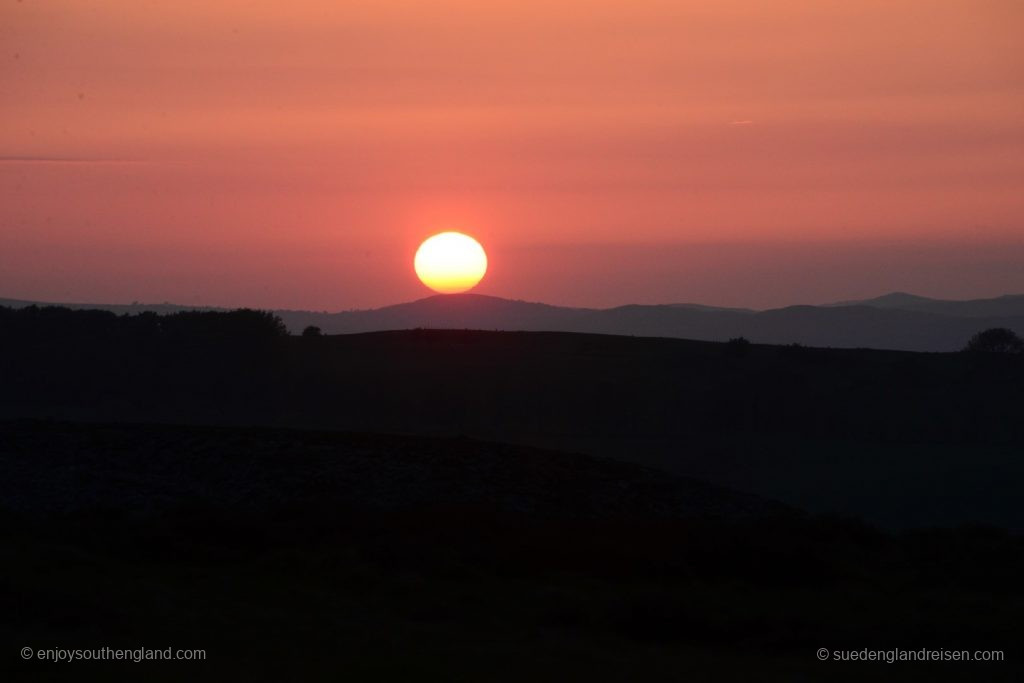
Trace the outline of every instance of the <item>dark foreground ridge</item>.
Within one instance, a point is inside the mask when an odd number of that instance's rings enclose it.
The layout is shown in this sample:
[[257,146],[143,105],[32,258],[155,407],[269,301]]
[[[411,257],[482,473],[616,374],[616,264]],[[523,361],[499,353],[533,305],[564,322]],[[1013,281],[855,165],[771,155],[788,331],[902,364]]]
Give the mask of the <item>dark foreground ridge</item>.
[[[80,648],[202,648],[203,662],[26,662],[9,653],[0,672],[6,680],[65,680],[108,680],[127,676],[152,680],[528,680],[842,680],[948,680],[1019,681],[1020,663],[1011,659],[1022,637],[1024,539],[989,529],[938,530],[893,535],[853,522],[802,515],[763,501],[631,466],[579,456],[458,439],[322,433],[302,430],[16,421],[0,424],[0,561],[4,565],[2,639],[13,646]],[[1004,650],[1003,662],[888,664],[819,662],[815,653],[820,648]]]
[[736,520],[796,514],[783,506],[703,483],[630,464],[546,450],[457,439],[373,435],[257,428],[242,429],[149,425],[97,425],[28,421],[0,422],[0,510],[37,519],[97,513],[143,520],[193,507],[228,516],[256,517],[301,511],[324,514],[326,521],[339,510],[391,511],[420,508],[477,509],[489,515],[504,515],[541,520],[674,520],[700,518]]
[[315,337],[288,336],[274,315],[256,312],[118,316],[108,312],[55,309],[0,309],[0,416],[119,422],[273,426],[346,431],[468,437],[582,453],[646,465],[779,501],[813,512],[858,517],[893,529],[982,523],[1024,531],[1024,508],[1018,500],[1024,484],[1024,354],[963,353],[928,354],[558,333],[505,333],[452,330],[423,330]]
[[[314,325],[330,335],[420,328],[519,331],[552,331],[693,339],[723,342],[741,335],[757,343],[780,344],[798,343],[810,346],[948,352],[960,349],[969,337],[983,328],[1006,327],[1024,336],[1024,295],[1010,295],[989,299],[947,301],[896,293],[874,299],[819,306],[797,305],[761,311],[690,304],[628,305],[607,309],[574,308],[470,294],[436,296],[375,309],[333,313],[295,310],[275,311],[294,335]],[[75,309],[101,309],[120,314],[185,312],[195,308],[165,304],[98,305],[93,304],[68,304]],[[0,304],[20,309],[33,302],[0,299]],[[224,312],[228,309],[204,309]]]
[[[29,308],[0,316],[0,495],[2,640],[12,648],[0,671],[2,680],[143,678],[147,680],[609,680],[865,680],[1021,680],[1014,647],[1022,641],[1024,546],[1021,511],[1024,367],[1020,353],[921,354],[572,334],[416,330],[340,336],[290,336],[273,314],[251,311],[118,316],[108,312]],[[24,647],[202,648],[208,653],[203,663],[58,663],[21,660],[13,649]],[[1003,662],[880,664],[819,662],[818,648],[1003,650]]]

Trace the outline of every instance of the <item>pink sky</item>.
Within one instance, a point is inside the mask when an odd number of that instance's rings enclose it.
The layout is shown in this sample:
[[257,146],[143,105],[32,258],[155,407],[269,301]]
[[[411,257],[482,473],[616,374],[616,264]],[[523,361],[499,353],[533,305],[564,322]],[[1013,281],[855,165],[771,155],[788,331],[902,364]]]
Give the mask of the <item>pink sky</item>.
[[421,239],[445,229],[465,230],[485,244],[492,266],[478,292],[575,306],[687,301],[757,307],[871,296],[897,289],[957,298],[1024,291],[1024,4],[1014,0],[820,2],[816,0],[576,2],[206,1],[23,0],[0,3],[0,297],[109,302],[150,301],[337,310],[388,304],[429,294],[412,274],[412,255]]

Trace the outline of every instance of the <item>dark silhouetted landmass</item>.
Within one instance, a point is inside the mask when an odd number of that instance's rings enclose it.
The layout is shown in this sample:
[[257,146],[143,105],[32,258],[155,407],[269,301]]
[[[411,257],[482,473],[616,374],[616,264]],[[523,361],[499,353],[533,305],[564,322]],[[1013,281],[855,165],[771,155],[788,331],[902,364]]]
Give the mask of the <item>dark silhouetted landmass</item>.
[[296,511],[359,510],[370,512],[420,508],[479,508],[489,513],[538,520],[673,520],[694,519],[743,520],[794,516],[797,511],[761,499],[628,463],[525,447],[458,439],[289,430],[147,425],[76,424],[25,420],[0,423],[0,452],[4,476],[0,477],[0,509],[38,519],[97,513],[141,519],[175,513],[182,505],[221,510],[226,515],[239,517],[290,514]]
[[[419,328],[521,331],[557,331],[722,341],[742,336],[756,343],[789,344],[844,348],[869,348],[920,351],[953,351],[961,349],[968,338],[982,328],[1005,327],[1024,335],[1024,295],[972,301],[941,301],[899,293],[871,300],[824,306],[796,306],[762,311],[704,306],[693,304],[631,305],[608,309],[570,308],[471,294],[437,296],[378,309],[335,313],[285,310],[275,311],[295,335],[311,325],[330,335]],[[77,304],[73,308],[100,308],[118,313],[156,312],[171,313],[188,309],[167,304],[155,306],[138,305],[104,306]],[[0,299],[0,305],[19,307],[31,303]]]
[[[817,649],[1003,650],[1004,662],[875,664],[905,680],[1019,680],[1024,546],[1020,492],[1024,483],[1024,356],[1012,353],[922,353],[762,345],[737,336],[724,343],[560,332],[498,332],[427,329],[347,335],[289,335],[280,317],[261,311],[141,313],[28,307],[0,309],[0,494],[2,634],[12,648],[203,648],[205,662],[26,662],[12,652],[0,673],[4,680],[89,679],[267,680],[864,680],[869,663],[819,663]],[[489,299],[462,296],[427,305],[489,307]]]
[[647,465],[781,501],[814,512],[853,515],[894,529],[980,522],[1024,530],[1019,491],[1024,483],[1024,420],[1024,362],[1013,354],[925,354],[555,333],[507,333],[426,330],[333,336],[285,336],[271,317],[255,313],[128,316],[58,309],[0,309],[0,415],[82,420],[278,426],[431,435],[459,435],[587,453]]
[[[756,343],[784,344],[797,343],[813,346],[845,348],[871,348],[922,351],[958,351],[972,334],[985,327],[1006,327],[1024,332],[1024,297],[1005,297],[1016,305],[988,306],[986,302],[934,302],[965,305],[961,316],[947,312],[866,304],[841,306],[795,306],[758,312],[741,309],[724,309],[686,305],[633,305],[604,310],[566,308],[469,294],[454,296],[438,296],[380,309],[329,314],[279,312],[292,330],[306,324],[316,324],[331,334],[419,328],[533,331],[560,331],[721,341],[742,336]],[[970,306],[979,303],[976,313]]]
[[[891,534],[851,521],[807,516],[767,502],[633,466],[581,456],[470,440],[252,428],[0,421],[0,514],[4,643],[42,648],[203,648],[205,662],[39,662],[7,657],[4,680],[44,680],[68,675],[93,680],[140,676],[150,680],[333,680],[341,673],[356,680],[760,680],[864,680],[866,667],[912,680],[1014,681],[1022,671],[1012,656],[1023,635],[1024,539],[991,529],[971,528]],[[815,653],[820,648],[1003,650],[1003,662],[820,663]]]

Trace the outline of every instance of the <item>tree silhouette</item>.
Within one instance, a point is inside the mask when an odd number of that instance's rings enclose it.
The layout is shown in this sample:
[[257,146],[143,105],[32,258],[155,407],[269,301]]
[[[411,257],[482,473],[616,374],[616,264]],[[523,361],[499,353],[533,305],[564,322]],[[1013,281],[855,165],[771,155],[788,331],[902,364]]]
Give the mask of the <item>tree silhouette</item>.
[[1012,330],[1005,328],[990,328],[974,335],[970,340],[964,350],[970,352],[997,353],[1024,353],[1024,340]]
[[162,332],[170,338],[237,340],[246,339],[253,340],[260,339],[264,340],[288,336],[288,329],[279,317],[268,311],[245,309],[239,309],[231,311],[182,311],[159,318]]
[[322,331],[320,327],[313,325],[305,327],[302,333],[302,337],[319,337],[323,335]]

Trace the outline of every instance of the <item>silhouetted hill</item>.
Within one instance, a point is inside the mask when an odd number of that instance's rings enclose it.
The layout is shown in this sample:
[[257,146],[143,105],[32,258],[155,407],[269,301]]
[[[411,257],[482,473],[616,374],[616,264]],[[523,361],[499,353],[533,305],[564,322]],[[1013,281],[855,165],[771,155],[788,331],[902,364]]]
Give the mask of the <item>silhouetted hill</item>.
[[[412,302],[375,309],[334,313],[286,310],[275,311],[294,334],[312,324],[330,335],[420,328],[522,331],[558,331],[637,336],[670,337],[714,341],[744,337],[756,343],[809,345],[842,348],[870,348],[917,351],[953,351],[961,349],[972,335],[985,328],[1006,327],[1024,335],[1024,295],[972,301],[940,301],[898,293],[872,300],[824,306],[794,306],[763,311],[703,306],[695,304],[630,305],[607,309],[570,308],[471,294],[433,296]],[[76,304],[74,308],[96,308],[121,313],[148,312],[169,313],[189,309],[166,304],[153,306],[145,305],[107,306]],[[12,307],[20,307],[30,302],[6,300]]]
[[721,341],[743,336],[757,343],[787,344],[791,343],[842,348],[881,348],[924,351],[951,351],[960,349],[975,331],[989,327],[1007,327],[1024,332],[1024,313],[1011,317],[982,316],[956,317],[943,313],[870,306],[795,306],[758,312],[735,309],[720,309],[687,305],[632,305],[603,310],[566,308],[468,294],[431,297],[414,302],[372,310],[329,314],[302,314],[295,312],[279,312],[292,330],[313,323],[328,333],[339,334],[418,328],[536,331],[565,331],[605,334],[669,337]]
[[0,418],[0,425],[1,639],[20,648],[202,648],[203,662],[44,662],[11,656],[0,665],[2,680],[45,680],[73,667],[84,679],[111,680],[130,670],[148,680],[334,680],[340,675],[358,680],[863,680],[868,663],[818,662],[815,650],[1002,650],[1002,662],[879,664],[880,671],[940,680],[1021,680],[1014,649],[1022,637],[1024,542],[1019,534],[969,522],[1024,530],[1020,491],[1024,483],[1024,357],[989,353],[925,354],[568,333],[419,330],[315,337],[290,336],[274,315],[257,311],[116,314],[107,311],[0,307]]
[[[260,681],[378,680],[630,680],[863,680],[868,665],[915,680],[1019,680],[1021,665],[1014,657],[1022,632],[1024,540],[981,528],[889,534],[846,520],[807,517],[759,500],[629,465],[547,451],[466,440],[268,429],[18,421],[0,423],[0,559],[2,563],[0,638],[20,648],[203,649],[201,661],[49,661],[8,656],[0,666],[4,680],[55,680],[72,667],[83,680],[121,679],[126,669],[147,680]],[[1002,651],[1002,662],[821,663],[814,653],[821,649]]]
[[970,318],[1007,318],[1024,316],[1024,295],[1007,295],[995,298],[957,301],[932,299],[905,293],[892,293],[874,299],[837,303],[832,306],[865,306],[880,308],[922,312]]
[[390,511],[413,508],[460,507],[532,519],[597,520],[762,519],[796,514],[793,510],[747,495],[628,463],[538,449],[470,440],[307,431],[147,425],[82,425],[32,421],[0,422],[0,511],[33,517],[103,514],[145,519],[176,512],[184,505],[220,510],[227,515],[272,515],[287,511],[361,510]]
[[254,312],[119,316],[104,312],[57,309],[0,309],[0,415],[94,420],[284,426],[413,434],[459,435],[581,452],[644,464],[820,512],[840,513],[897,528],[982,522],[1024,530],[1024,510],[1018,501],[1024,470],[1020,454],[1024,439],[1024,365],[1019,357],[826,349],[558,333],[499,333],[423,330],[307,338],[285,336],[269,317]]
[[504,330],[559,330],[572,331],[585,326],[597,311],[589,309],[567,308],[474,294],[438,295],[415,301],[377,309],[332,313],[277,311],[292,330],[311,324],[318,325],[326,334],[339,334],[421,328]]

